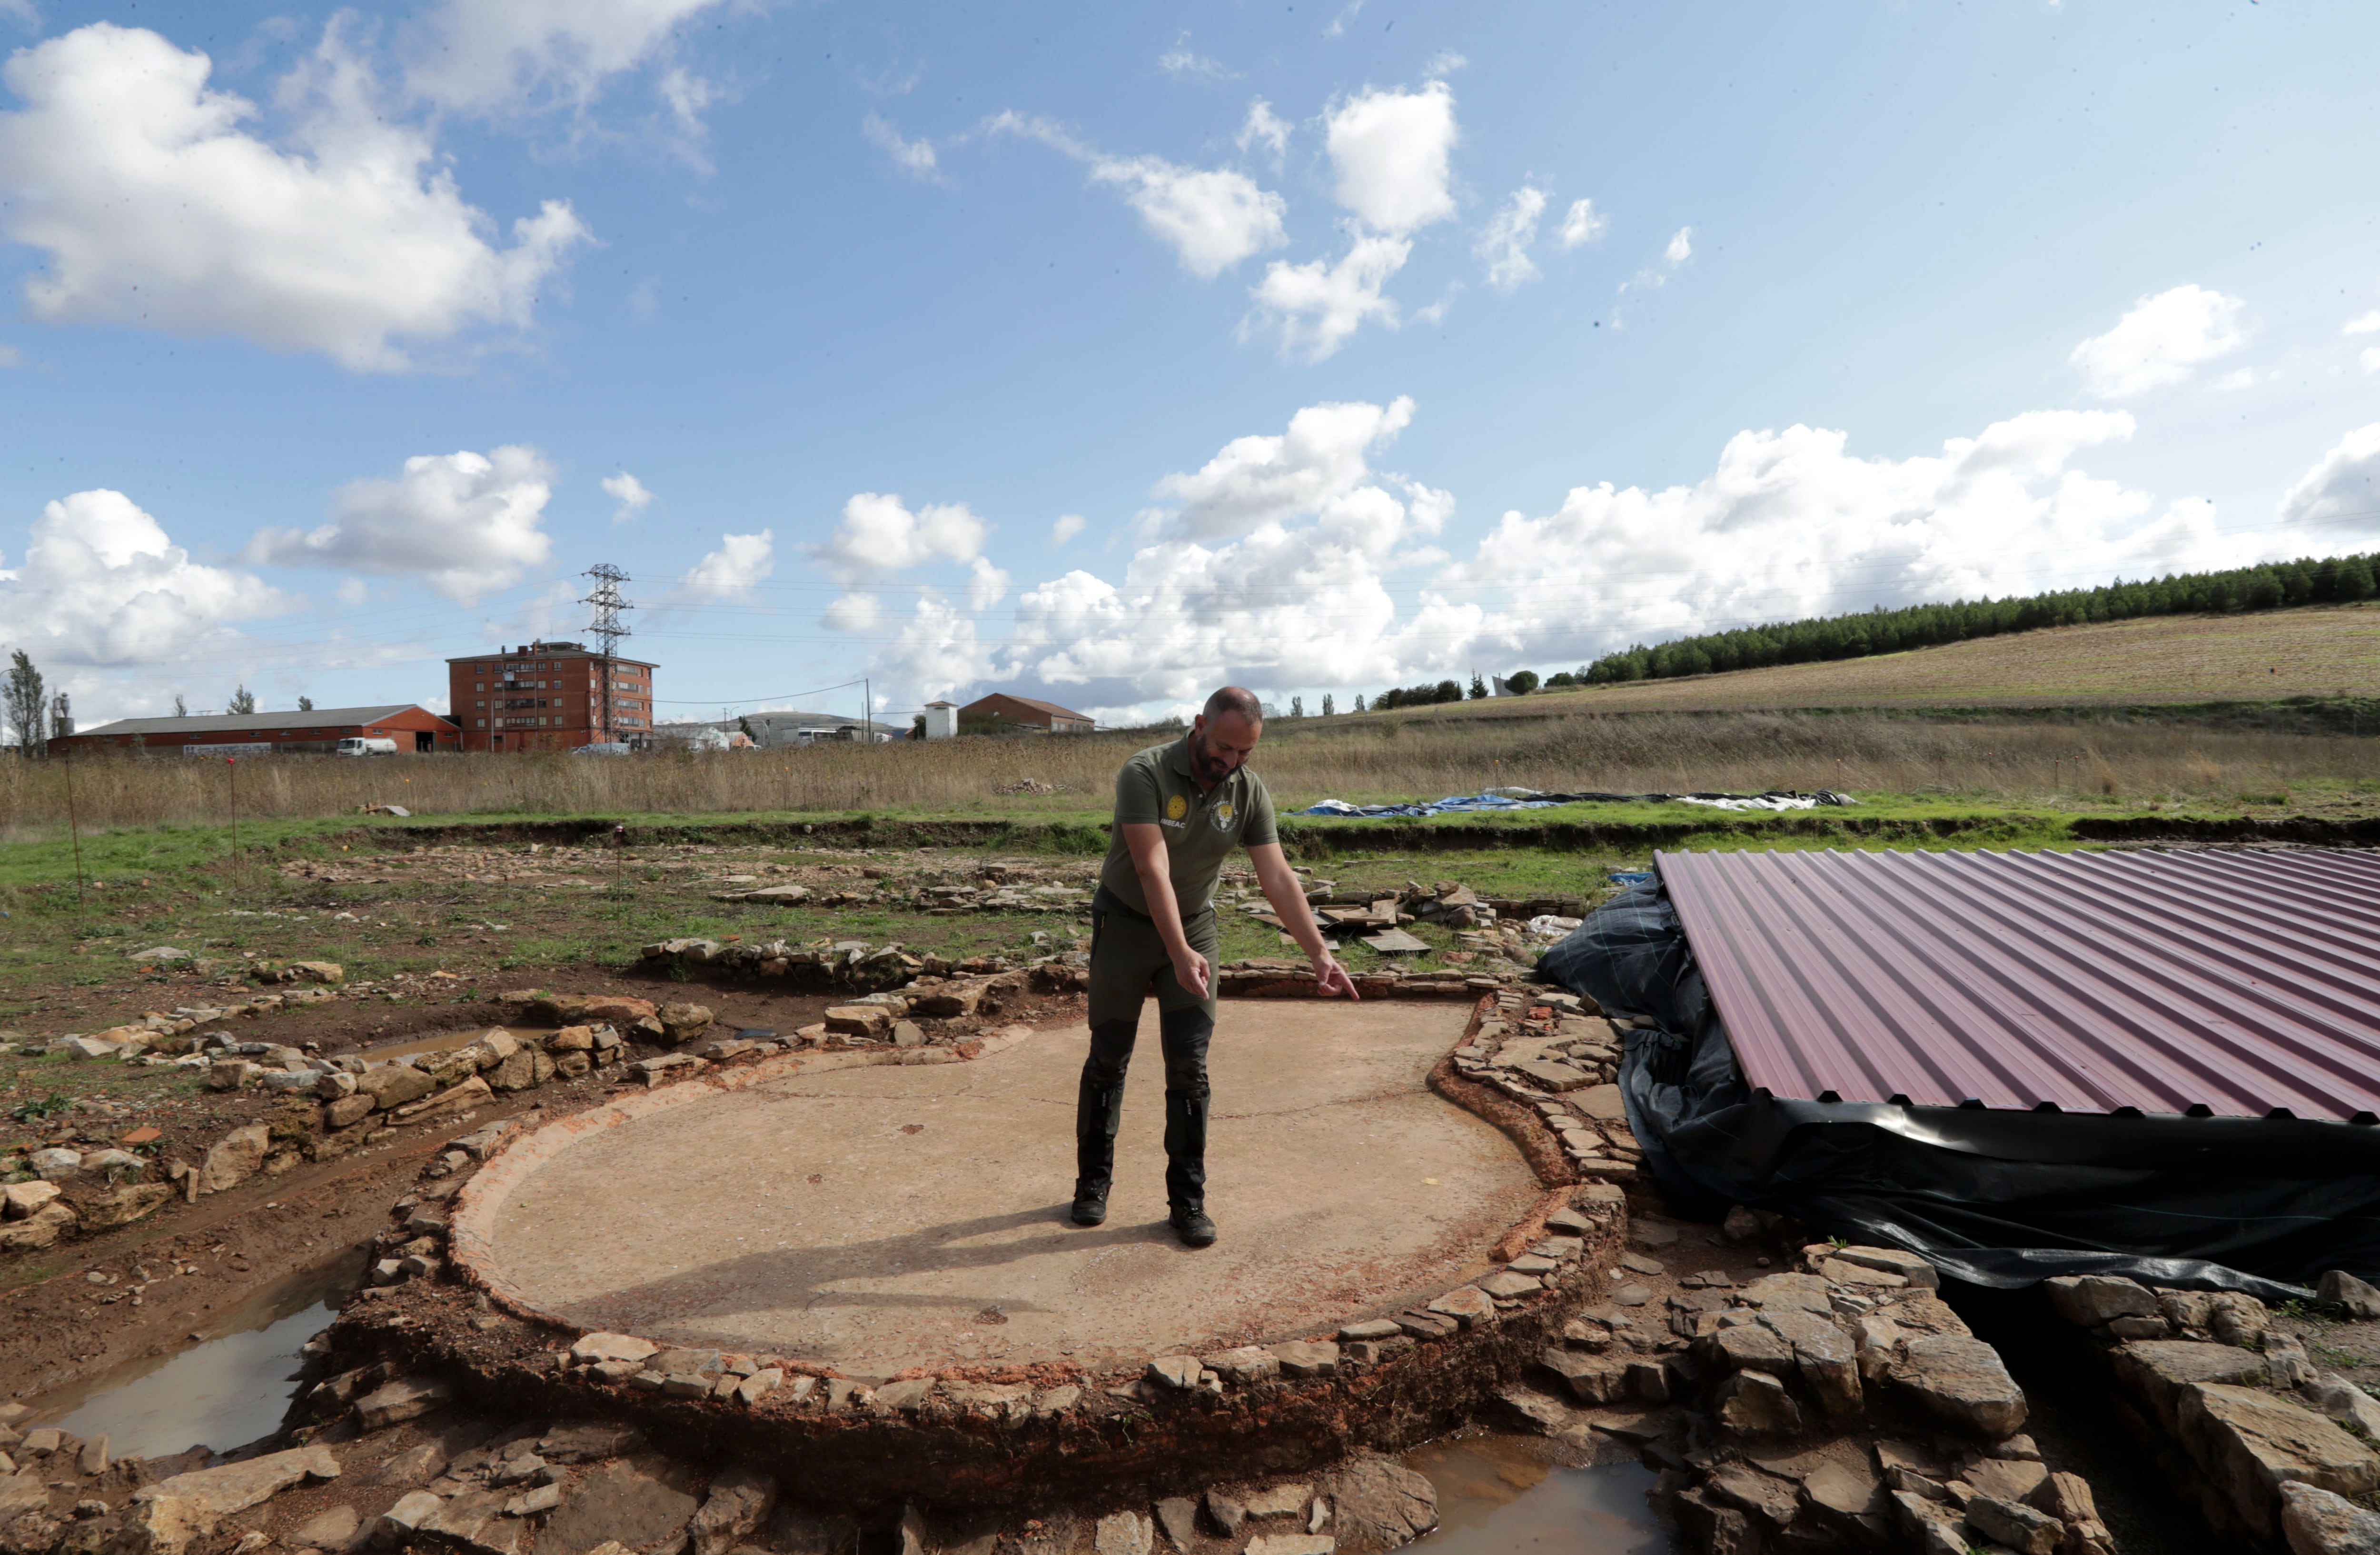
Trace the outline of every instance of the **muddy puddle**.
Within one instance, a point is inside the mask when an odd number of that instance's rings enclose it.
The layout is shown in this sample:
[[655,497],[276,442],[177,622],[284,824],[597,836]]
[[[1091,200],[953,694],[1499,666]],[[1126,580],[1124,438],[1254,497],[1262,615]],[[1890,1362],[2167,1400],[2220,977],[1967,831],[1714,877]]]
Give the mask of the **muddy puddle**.
[[1546,1443],[1534,1439],[1481,1431],[1462,1433],[1414,1451],[1402,1462],[1429,1478],[1438,1491],[1440,1527],[1412,1548],[1436,1555],[1658,1555],[1670,1548],[1645,1500],[1656,1476],[1635,1462],[1573,1470],[1553,1465]]
[[279,1429],[294,1390],[302,1343],[334,1321],[336,1302],[358,1284],[366,1256],[360,1247],[259,1291],[210,1323],[197,1342],[170,1354],[141,1358],[34,1402],[29,1423],[58,1426],[86,1440],[105,1433],[113,1457],[168,1456],[202,1444],[223,1452]]

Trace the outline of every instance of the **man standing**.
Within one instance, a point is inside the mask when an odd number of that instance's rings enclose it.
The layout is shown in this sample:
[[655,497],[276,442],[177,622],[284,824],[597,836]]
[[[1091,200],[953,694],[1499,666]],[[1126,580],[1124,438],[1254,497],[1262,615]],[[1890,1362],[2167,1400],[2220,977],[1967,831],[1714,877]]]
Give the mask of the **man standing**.
[[1095,900],[1089,992],[1090,1051],[1081,1076],[1077,1121],[1078,1173],[1071,1216],[1077,1225],[1096,1226],[1105,1220],[1125,1080],[1145,997],[1154,981],[1165,1070],[1167,1184],[1172,1226],[1186,1246],[1205,1247],[1218,1235],[1204,1208],[1204,1162],[1209,1100],[1206,1059],[1215,1020],[1214,964],[1219,940],[1213,893],[1225,857],[1235,844],[1246,847],[1265,894],[1311,961],[1323,992],[1357,997],[1352,979],[1329,952],[1278,841],[1272,803],[1261,780],[1244,764],[1261,735],[1261,703],[1246,689],[1227,686],[1213,693],[1184,739],[1134,755],[1119,771],[1111,839]]

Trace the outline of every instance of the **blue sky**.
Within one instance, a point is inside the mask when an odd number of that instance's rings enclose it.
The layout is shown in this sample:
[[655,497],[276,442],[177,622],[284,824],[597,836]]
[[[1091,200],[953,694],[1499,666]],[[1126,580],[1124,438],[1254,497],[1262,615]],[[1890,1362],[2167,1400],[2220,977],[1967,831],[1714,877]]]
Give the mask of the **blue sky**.
[[1479,671],[1567,668],[1627,641],[1748,621],[2380,544],[2380,109],[2367,85],[2380,15],[2355,5],[1677,6],[1319,5],[861,8],[687,0],[443,0],[391,10],[0,1],[0,646],[27,649],[90,723],[256,690],[266,707],[415,699],[443,709],[443,658],[581,628],[587,565],[621,565],[668,713],[856,701],[785,695],[868,675],[883,711],[1005,686],[1119,720],[1181,709],[1228,676],[1285,702]]

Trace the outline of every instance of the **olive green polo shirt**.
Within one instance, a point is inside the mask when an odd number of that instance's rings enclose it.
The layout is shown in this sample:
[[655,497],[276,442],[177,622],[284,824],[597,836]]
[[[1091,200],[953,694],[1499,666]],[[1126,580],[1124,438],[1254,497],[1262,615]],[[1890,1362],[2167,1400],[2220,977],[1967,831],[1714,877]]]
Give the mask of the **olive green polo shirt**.
[[1123,831],[1126,824],[1158,824],[1168,848],[1170,878],[1180,913],[1186,918],[1208,906],[1224,861],[1234,845],[1257,845],[1278,842],[1273,804],[1261,779],[1245,764],[1219,783],[1211,792],[1201,794],[1194,778],[1186,736],[1175,742],[1145,749],[1127,760],[1118,773],[1112,837],[1101,872],[1102,886],[1134,910],[1147,915],[1149,906]]

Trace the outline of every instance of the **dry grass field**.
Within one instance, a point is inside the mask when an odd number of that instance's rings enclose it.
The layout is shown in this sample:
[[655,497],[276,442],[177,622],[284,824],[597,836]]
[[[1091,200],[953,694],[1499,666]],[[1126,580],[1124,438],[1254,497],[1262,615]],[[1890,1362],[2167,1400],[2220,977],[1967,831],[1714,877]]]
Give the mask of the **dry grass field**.
[[[2359,738],[2072,716],[1911,716],[1930,709],[2060,709],[2380,696],[2380,603],[2226,617],[2169,618],[2049,630],[1882,657],[1352,716],[1272,721],[1256,763],[1285,808],[1332,796],[1355,802],[1403,801],[1507,785],[1629,793],[1833,787],[1873,799],[2026,805],[2373,803],[2380,765],[2380,717]],[[168,757],[0,763],[0,840],[45,836],[76,814],[85,826],[219,825],[231,818],[322,819],[393,803],[419,815],[660,815],[870,812],[960,817],[1104,816],[1119,760],[1155,735],[1121,734],[691,755],[585,756],[273,757],[238,764]]]
[[[1594,698],[1544,698],[1537,717],[1487,722],[1436,714],[1273,722],[1256,761],[1284,809],[1331,796],[1362,803],[1412,799],[1515,784],[1540,789],[1637,792],[1837,788],[1869,798],[2036,805],[2178,802],[2273,804],[2313,784],[2351,797],[2380,780],[2380,741],[2131,723],[2082,723],[2039,719],[1935,720],[1828,712],[1600,714]],[[1117,764],[1147,736],[1092,735],[619,758],[564,756],[282,757],[225,763],[180,758],[0,763],[0,839],[54,835],[73,810],[84,828],[331,817],[396,803],[417,815],[671,815],[863,811],[953,817],[1104,817]]]
[[[1597,687],[1556,696],[1583,699],[1600,711],[1839,707],[2048,706],[2125,705],[2380,694],[2380,601],[2228,616],[2180,616],[2048,629],[1874,657]],[[1466,713],[1503,711],[1513,705],[1508,701],[1461,704]]]

